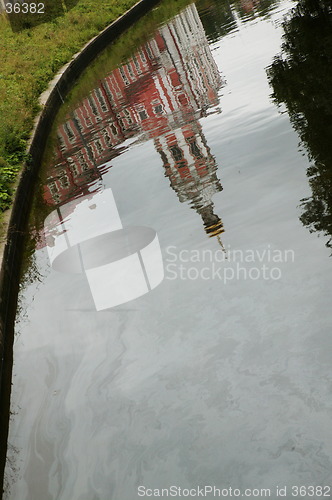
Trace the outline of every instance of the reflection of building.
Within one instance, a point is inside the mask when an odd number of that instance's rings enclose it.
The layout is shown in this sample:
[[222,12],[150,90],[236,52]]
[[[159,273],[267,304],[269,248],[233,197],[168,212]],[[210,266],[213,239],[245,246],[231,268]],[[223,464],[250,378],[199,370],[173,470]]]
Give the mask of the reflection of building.
[[209,236],[214,236],[223,232],[223,227],[221,219],[213,213],[213,204],[211,198],[217,192],[223,189],[216,174],[217,166],[204,137],[200,124],[196,121],[162,137],[157,138],[155,141],[156,148],[162,159],[166,174],[169,177],[171,186],[176,192],[180,202],[189,202],[194,209],[201,215],[206,231]]
[[208,147],[198,120],[205,115],[208,109],[218,104],[217,92],[221,85],[220,76],[210,51],[195,5],[190,5],[166,25],[160,28],[152,39],[148,42],[125,64],[110,72],[58,129],[58,145],[55,164],[51,169],[45,188],[45,200],[52,205],[62,204],[80,193],[85,194],[89,182],[101,177],[103,165],[124,151],[123,142],[131,137],[137,141],[154,140],[156,148],[162,158],[166,174],[180,201],[188,201],[201,215],[207,232],[212,235],[223,226],[220,219],[213,214],[211,196],[222,189],[216,174],[217,165]]

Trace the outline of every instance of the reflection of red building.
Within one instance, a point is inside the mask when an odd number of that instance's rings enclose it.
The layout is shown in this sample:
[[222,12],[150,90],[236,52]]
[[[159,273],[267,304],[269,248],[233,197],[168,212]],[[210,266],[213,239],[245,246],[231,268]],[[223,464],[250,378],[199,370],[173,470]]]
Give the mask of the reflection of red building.
[[[125,64],[109,73],[58,129],[58,144],[55,164],[50,170],[45,189],[45,200],[52,205],[59,205],[83,192],[87,185],[102,175],[101,167],[125,150],[121,145],[126,139],[135,138],[139,142],[153,139],[157,150],[162,157],[166,173],[180,200],[190,202],[202,216],[207,227],[207,216],[203,217],[204,207],[212,205],[211,196],[222,188],[216,176],[216,165],[204,138],[198,119],[206,113],[207,109],[218,104],[217,92],[221,84],[220,76],[210,51],[195,5],[190,5],[170,22],[158,30],[154,37],[148,42]],[[208,195],[209,201],[204,200]]]
[[180,202],[189,202],[191,206],[199,213],[202,218],[206,232],[210,236],[218,235],[224,231],[221,219],[213,213],[212,196],[223,189],[216,174],[217,166],[204,137],[200,123],[196,121],[155,140],[155,146],[162,159],[166,174],[170,181],[171,186],[177,194]]

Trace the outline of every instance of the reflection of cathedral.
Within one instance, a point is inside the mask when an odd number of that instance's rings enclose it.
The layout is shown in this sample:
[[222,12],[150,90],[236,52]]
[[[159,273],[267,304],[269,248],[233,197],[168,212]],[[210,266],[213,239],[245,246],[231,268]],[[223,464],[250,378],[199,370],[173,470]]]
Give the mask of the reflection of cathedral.
[[173,132],[161,137],[155,139],[155,146],[162,159],[166,174],[169,177],[171,186],[177,194],[180,202],[189,201],[191,205],[199,214],[202,218],[206,231],[209,236],[214,236],[223,232],[223,227],[221,219],[213,213],[213,204],[211,198],[217,192],[223,189],[216,174],[217,166],[204,137],[199,121],[196,121]]
[[190,5],[166,25],[160,28],[152,39],[143,46],[127,63],[111,71],[58,129],[58,145],[55,165],[51,168],[45,188],[45,200],[52,205],[60,205],[77,196],[86,194],[91,182],[99,178],[107,168],[105,164],[124,151],[123,141],[132,138],[139,142],[153,139],[157,150],[162,159],[166,175],[181,202],[187,201],[201,215],[207,233],[212,236],[223,232],[222,222],[213,212],[212,196],[222,188],[216,174],[217,166],[204,137],[199,118],[205,115],[208,109],[218,104],[217,92],[221,85],[220,77],[208,45],[195,5]]

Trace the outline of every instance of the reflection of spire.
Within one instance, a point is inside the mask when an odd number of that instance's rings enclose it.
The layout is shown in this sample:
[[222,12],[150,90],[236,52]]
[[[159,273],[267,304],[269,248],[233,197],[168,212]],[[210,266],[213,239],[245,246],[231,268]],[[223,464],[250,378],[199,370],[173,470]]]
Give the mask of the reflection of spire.
[[204,227],[207,234],[210,237],[218,236],[225,231],[222,220],[217,215],[213,213],[213,208],[214,206],[212,202],[210,205],[205,206],[202,208],[196,208],[197,211],[200,215],[204,223]]
[[155,146],[162,159],[165,170],[165,174],[170,180],[170,184],[172,188],[176,193],[180,202],[188,202],[197,212],[202,218],[205,230],[209,237],[219,236],[224,230],[223,222],[219,216],[213,213],[213,206],[212,198],[215,193],[221,191],[222,187],[216,174],[217,168],[216,162],[206,142],[200,123],[196,120],[180,129],[169,133],[162,137],[155,139]]
[[[224,253],[227,254],[223,244],[220,236],[225,230],[223,224],[222,219],[217,216],[217,215],[213,213],[213,208],[214,206],[212,202],[210,205],[201,210],[197,210],[200,214],[203,220],[204,224],[205,230],[209,237],[216,237],[216,238]],[[227,260],[227,255],[226,258]]]

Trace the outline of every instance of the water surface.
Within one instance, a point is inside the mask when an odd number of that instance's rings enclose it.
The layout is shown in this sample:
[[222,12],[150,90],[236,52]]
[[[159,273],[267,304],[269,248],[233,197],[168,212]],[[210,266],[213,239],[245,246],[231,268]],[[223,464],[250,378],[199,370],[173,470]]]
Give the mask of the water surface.
[[[291,29],[291,22],[328,22],[329,11],[320,17],[308,11],[290,12],[296,3],[287,0],[226,2],[206,0],[184,5],[168,21],[146,34],[143,45],[130,47],[130,54],[114,66],[110,51],[100,57],[63,106],[47,151],[30,223],[31,239],[24,262],[16,329],[12,401],[5,498],[12,500],[132,500],[138,497],[138,487],[155,488],[213,486],[220,488],[269,488],[274,499],[277,487],[287,487],[290,499],[292,485],[331,485],[331,340],[329,224],[307,204],[311,202],[329,212],[329,178],[330,166],[317,139],[312,147],[318,120],[301,105],[311,99],[299,100],[309,67],[298,80],[292,97],[289,92],[300,59],[306,63],[315,46],[314,42],[305,58],[299,46],[290,55],[281,44],[304,34]],[[326,37],[326,60],[331,55]],[[317,218],[305,218],[305,210]],[[319,99],[320,109],[329,110]]]

